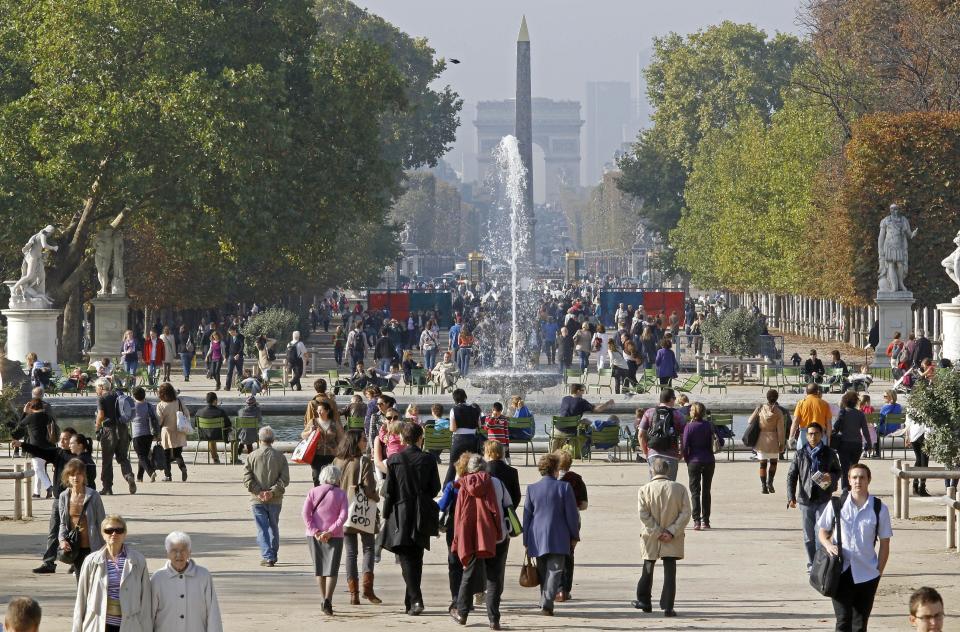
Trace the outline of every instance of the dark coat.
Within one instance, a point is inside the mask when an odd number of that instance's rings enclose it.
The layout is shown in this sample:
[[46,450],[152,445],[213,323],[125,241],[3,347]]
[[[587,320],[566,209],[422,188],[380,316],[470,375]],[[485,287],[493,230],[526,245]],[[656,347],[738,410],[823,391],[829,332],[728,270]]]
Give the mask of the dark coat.
[[223,339],[224,347],[226,349],[225,360],[233,359],[233,356],[238,355],[242,358],[244,357],[244,352],[245,338],[242,334],[238,333],[235,338],[229,335]]
[[924,336],[916,339],[916,344],[914,348],[911,360],[913,366],[919,367],[923,359],[928,358],[933,359],[933,353],[932,344],[930,340]]
[[[826,503],[838,486],[842,472],[837,453],[825,444],[820,458],[821,462],[821,471],[831,474],[831,483],[828,489],[824,490],[812,480],[813,471],[811,458],[806,447],[801,447],[796,450],[794,459],[791,463],[787,478],[787,493],[788,501],[794,501],[804,505]],[[799,482],[799,496],[797,488]]]
[[430,539],[437,534],[439,509],[434,499],[441,489],[436,459],[415,446],[410,446],[387,459],[387,488],[384,501],[381,535],[383,547],[390,551],[403,547],[414,547],[429,549]]
[[[19,439],[26,436],[26,442],[36,446],[48,448],[53,448],[54,444],[49,440],[51,423],[55,426],[54,419],[45,412],[34,412],[25,416],[19,423],[16,429],[12,432],[12,436]],[[55,434],[59,434],[58,430]]]
[[519,481],[519,477],[517,469],[509,465],[502,459],[488,461],[487,466],[487,470],[490,475],[500,480],[507,490],[511,497],[512,503],[515,508],[519,507],[521,496],[521,489]]

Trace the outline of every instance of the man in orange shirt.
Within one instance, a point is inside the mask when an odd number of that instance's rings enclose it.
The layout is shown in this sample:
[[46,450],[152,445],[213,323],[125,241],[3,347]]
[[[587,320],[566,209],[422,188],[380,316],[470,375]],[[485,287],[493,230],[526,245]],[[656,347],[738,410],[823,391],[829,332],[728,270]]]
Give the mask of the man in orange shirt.
[[806,386],[806,396],[797,404],[793,416],[793,420],[789,435],[791,439],[797,439],[801,442],[806,441],[806,433],[800,433],[800,429],[806,429],[810,423],[817,422],[824,430],[824,442],[827,443],[832,430],[831,420],[832,416],[829,404],[822,399],[820,386],[815,383],[811,383]]

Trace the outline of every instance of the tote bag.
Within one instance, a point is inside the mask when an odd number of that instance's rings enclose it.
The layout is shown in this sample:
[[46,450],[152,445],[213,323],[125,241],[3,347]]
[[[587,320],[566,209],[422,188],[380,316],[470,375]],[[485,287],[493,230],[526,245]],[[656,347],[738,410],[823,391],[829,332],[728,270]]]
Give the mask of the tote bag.
[[303,464],[310,464],[313,460],[320,437],[320,430],[314,430],[308,437],[300,442],[295,448],[291,459],[294,463]]
[[349,507],[347,522],[345,526],[353,528],[359,531],[371,534],[377,532],[377,516],[378,508],[376,503],[372,502],[365,493],[361,484],[362,474],[365,465],[364,460],[368,458],[364,456],[361,461],[357,485],[356,485],[354,498]]
[[195,431],[189,419],[184,412],[182,403],[178,399],[177,424],[177,430],[182,433],[191,434]]

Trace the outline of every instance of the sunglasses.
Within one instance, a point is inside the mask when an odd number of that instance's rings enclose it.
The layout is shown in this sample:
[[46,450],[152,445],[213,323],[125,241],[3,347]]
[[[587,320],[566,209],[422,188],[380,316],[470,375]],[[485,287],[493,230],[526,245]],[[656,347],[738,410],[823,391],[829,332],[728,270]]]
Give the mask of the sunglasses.
[[401,418],[397,416],[387,416],[386,419],[389,421],[398,420]]
[[103,529],[103,533],[107,535],[124,534],[126,529],[122,527],[109,527]]

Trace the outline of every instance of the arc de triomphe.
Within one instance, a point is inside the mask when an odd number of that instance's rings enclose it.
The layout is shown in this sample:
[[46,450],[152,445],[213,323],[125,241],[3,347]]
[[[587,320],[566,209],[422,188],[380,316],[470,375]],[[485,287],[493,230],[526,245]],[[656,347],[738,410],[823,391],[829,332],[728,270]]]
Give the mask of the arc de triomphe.
[[[578,187],[580,183],[580,129],[584,122],[580,117],[580,103],[576,101],[556,101],[544,98],[534,98],[532,106],[533,118],[533,142],[543,150],[545,161],[545,191],[546,201],[552,203],[558,201],[561,185]],[[504,136],[514,134],[515,118],[515,100],[482,101],[477,104],[477,117],[474,122],[477,132],[477,146],[478,176],[483,181],[493,166],[492,152]]]

